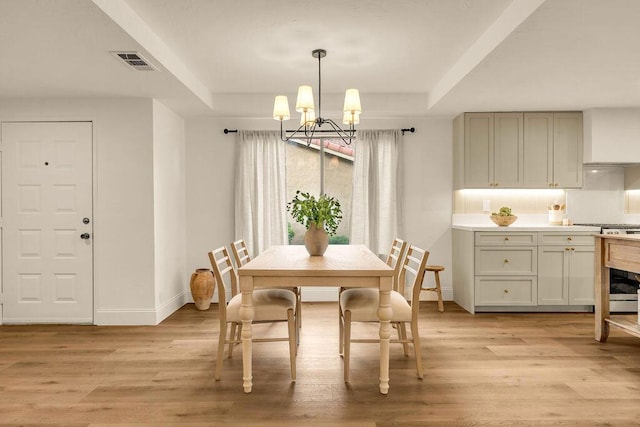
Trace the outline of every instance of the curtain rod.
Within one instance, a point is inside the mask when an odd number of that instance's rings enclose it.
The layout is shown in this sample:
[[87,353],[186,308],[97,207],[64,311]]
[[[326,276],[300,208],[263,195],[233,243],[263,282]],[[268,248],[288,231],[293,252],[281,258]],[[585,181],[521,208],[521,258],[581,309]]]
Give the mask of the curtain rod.
[[[402,128],[401,131],[404,136],[405,132],[409,132],[414,133],[416,129],[415,130],[415,126],[410,128]],[[235,133],[239,132],[238,131],[237,129],[229,129],[225,128],[224,130],[224,134]],[[314,133],[335,133],[335,131],[331,130],[315,130]],[[295,130],[286,130],[286,132],[295,132]]]

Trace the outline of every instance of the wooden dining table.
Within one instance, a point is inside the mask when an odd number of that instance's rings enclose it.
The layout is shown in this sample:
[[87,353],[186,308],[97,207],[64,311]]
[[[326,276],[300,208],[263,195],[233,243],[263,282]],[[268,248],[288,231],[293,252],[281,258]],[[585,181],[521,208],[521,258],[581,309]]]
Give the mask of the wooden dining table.
[[384,262],[364,245],[330,245],[323,256],[309,256],[304,246],[298,245],[270,247],[238,270],[242,300],[240,315],[242,322],[243,376],[243,385],[245,393],[250,393],[252,389],[252,322],[254,315],[252,304],[252,294],[254,289],[267,288],[282,288],[300,286],[323,287],[327,286],[344,287],[364,287],[377,288],[381,291],[378,313],[380,321],[379,333],[380,339],[379,355],[380,367],[379,387],[382,394],[387,394],[389,389],[389,342],[391,334],[390,320],[392,316],[392,309],[390,303],[390,292],[392,288],[393,270]]

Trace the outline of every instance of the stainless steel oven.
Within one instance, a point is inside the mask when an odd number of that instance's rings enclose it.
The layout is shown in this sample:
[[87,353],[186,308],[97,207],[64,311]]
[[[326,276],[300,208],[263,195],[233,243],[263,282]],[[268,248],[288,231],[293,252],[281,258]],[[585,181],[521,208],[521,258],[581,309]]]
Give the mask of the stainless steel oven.
[[[630,272],[616,269],[610,269],[610,312],[638,312],[638,290],[640,287],[640,275],[634,272]],[[601,233],[613,235],[626,234],[640,234],[640,225],[636,224],[575,224],[578,225],[588,225],[601,227]]]

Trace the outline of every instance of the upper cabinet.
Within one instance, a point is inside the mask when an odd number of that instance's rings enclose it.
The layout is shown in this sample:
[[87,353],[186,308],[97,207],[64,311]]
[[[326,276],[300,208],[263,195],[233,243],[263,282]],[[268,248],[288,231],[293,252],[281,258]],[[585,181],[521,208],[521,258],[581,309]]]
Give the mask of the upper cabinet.
[[523,125],[523,113],[465,113],[464,118],[464,129],[462,138],[464,142],[464,188],[484,188],[488,187],[515,188],[521,187],[523,183],[522,165]]
[[578,112],[560,113],[464,113],[454,119],[454,188],[580,188],[582,184],[582,113]]
[[554,163],[553,158],[554,140],[553,113],[527,113],[524,118],[525,124],[525,135],[524,154],[525,160],[523,168],[525,186],[529,188],[537,188],[554,187]]
[[583,170],[583,132],[582,113],[578,112],[571,113],[553,113],[554,124],[553,131],[553,170],[554,174],[553,183],[555,187],[568,188],[578,188],[582,187]]

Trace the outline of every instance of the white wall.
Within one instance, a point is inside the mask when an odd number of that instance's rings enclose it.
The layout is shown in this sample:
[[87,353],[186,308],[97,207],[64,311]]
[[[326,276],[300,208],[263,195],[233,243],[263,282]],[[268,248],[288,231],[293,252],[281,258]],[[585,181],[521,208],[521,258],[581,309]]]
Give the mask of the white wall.
[[186,303],[188,292],[185,286],[189,277],[186,267],[186,198],[185,128],[183,119],[161,103],[153,100],[153,168],[154,190],[154,237],[155,269],[155,304],[158,323]]
[[[211,268],[207,255],[208,252],[223,245],[229,245],[234,239],[234,180],[235,134],[223,135],[223,129],[226,123],[208,118],[186,120],[186,137],[187,141],[186,154],[187,171],[186,175],[187,189],[187,267],[190,272],[198,268]],[[217,291],[213,297],[217,299]]]
[[0,121],[75,120],[94,121],[94,210],[93,221],[95,312],[95,324],[154,324],[156,320],[154,290],[154,235],[152,109],[152,100],[146,99],[1,99],[0,104]]
[[[453,186],[452,181],[452,155],[453,151],[452,136],[452,118],[413,119],[395,125],[406,127],[407,122],[416,128],[416,134],[405,133],[403,152],[404,183],[403,206],[404,215],[403,236],[408,242],[430,251],[428,263],[443,265],[446,269],[441,274],[443,297],[448,300],[452,300],[451,271],[451,229]],[[428,273],[425,277],[425,285],[433,285],[433,275]],[[422,299],[436,299],[433,293],[423,293]]]
[[[360,129],[386,129],[416,126],[416,134],[405,133],[402,166],[405,191],[403,197],[404,212],[403,225],[403,239],[430,251],[429,264],[443,264],[446,269],[441,277],[445,298],[452,299],[451,276],[452,155],[452,118],[424,118],[413,117],[400,120],[362,120]],[[254,120],[199,118],[186,121],[187,149],[187,209],[188,270],[208,266],[207,251],[223,245],[227,245],[234,240],[234,198],[233,194],[235,145],[236,134],[223,134],[224,128],[237,129],[273,129],[277,123],[272,120]],[[431,299],[435,296],[425,295],[425,299]]]

